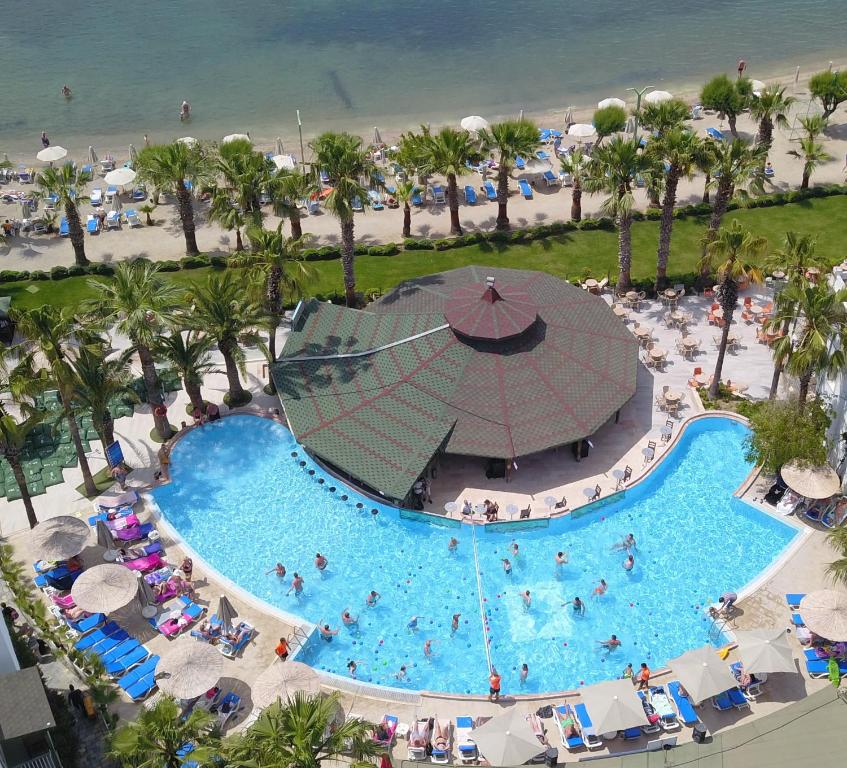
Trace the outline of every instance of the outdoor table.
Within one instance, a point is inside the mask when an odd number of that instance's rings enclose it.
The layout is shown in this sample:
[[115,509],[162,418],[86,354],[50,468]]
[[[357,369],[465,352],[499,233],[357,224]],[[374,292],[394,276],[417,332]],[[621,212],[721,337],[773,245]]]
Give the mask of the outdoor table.
[[730,391],[741,393],[746,392],[748,388],[748,385],[744,383],[740,383],[736,382],[737,383],[732,383],[729,387]]
[[661,436],[665,439],[669,438],[672,433],[672,428],[666,425],[660,429]]
[[677,298],[677,293],[675,290],[671,289],[667,289],[663,292],[666,297],[674,299]]
[[452,501],[445,503],[444,507],[446,514],[452,514],[456,512],[458,508],[457,502]]
[[646,343],[651,339],[652,335],[652,330],[644,326],[642,326],[633,329],[633,333],[642,345]]
[[591,278],[585,279],[585,286],[590,290],[597,288],[598,284],[598,280]]
[[485,513],[486,509],[486,505],[481,503],[479,504],[474,505],[474,511],[478,514],[482,515]]
[[667,355],[667,351],[659,347],[655,347],[649,351],[650,357],[655,360],[659,360],[664,359]]
[[783,280],[785,277],[785,272],[780,270],[772,272],[772,277],[777,280]]
[[747,310],[754,315],[759,315],[764,312],[764,308],[759,305],[750,305]]
[[620,318],[624,318],[628,316],[628,311],[623,307],[619,305],[614,305],[612,308],[613,313]]
[[681,344],[687,349],[695,349],[700,345],[697,339],[689,336],[682,339]]
[[583,493],[586,497],[587,498],[591,498],[595,495],[596,491],[594,488],[583,488]]
[[665,400],[668,402],[679,402],[683,396],[681,392],[676,391],[672,390],[668,390],[665,394]]
[[625,294],[626,298],[627,298],[631,300],[635,300],[639,299],[639,294],[635,291],[629,291]]
[[547,496],[544,500],[545,505],[552,511],[552,510],[557,502],[557,497]]
[[646,447],[642,449],[642,453],[646,460],[653,458],[655,454],[655,449],[650,447]]
[[697,385],[701,387],[707,385],[708,381],[707,377],[703,374],[698,374],[693,377],[693,379],[697,384]]
[[733,344],[738,343],[740,339],[739,338],[736,333],[730,332],[727,337],[727,341],[729,344]]
[[601,737],[603,741],[609,741],[618,738],[618,732],[616,731],[611,732],[603,733]]

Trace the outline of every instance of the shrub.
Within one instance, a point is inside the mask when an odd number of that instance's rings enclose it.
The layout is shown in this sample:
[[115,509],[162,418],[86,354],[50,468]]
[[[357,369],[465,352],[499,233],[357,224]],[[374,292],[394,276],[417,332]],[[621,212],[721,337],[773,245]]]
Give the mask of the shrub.
[[2,270],[0,273],[0,282],[14,282],[22,279],[20,276],[21,273],[16,270]]
[[209,258],[209,263],[212,268],[217,269],[225,269],[228,265],[229,261],[227,257],[223,255],[214,255]]
[[522,230],[516,230],[509,233],[508,241],[511,243],[521,243],[525,242],[529,239],[527,231]]
[[593,218],[583,218],[580,223],[580,229],[589,231],[594,230],[600,229],[598,220]]
[[492,243],[496,243],[500,244],[509,242],[510,235],[511,233],[507,231],[494,231],[496,232],[489,233],[487,237],[488,242]]
[[354,255],[367,255],[369,246],[365,244],[359,243],[354,245]]
[[341,250],[339,246],[331,246],[327,245],[329,246],[324,246],[318,249],[319,253],[325,257],[340,258],[341,254]]
[[30,273],[30,280],[37,281],[44,281],[50,279],[50,274],[45,271],[41,270],[35,270]]
[[654,208],[650,207],[645,212],[645,219],[651,221],[659,220],[661,217],[661,210],[658,208]]
[[368,255],[388,257],[395,255],[399,252],[398,246],[394,243],[389,243],[384,245],[370,246],[368,249]]
[[115,272],[115,268],[112,264],[100,262],[99,263],[95,263],[90,266],[90,273],[92,274],[104,276],[112,276]]
[[208,257],[201,254],[196,256],[187,256],[180,259],[180,263],[183,269],[190,270],[209,266],[210,262]]
[[435,250],[440,251],[445,251],[456,247],[455,241],[451,239],[439,239],[434,242],[434,246]]
[[179,271],[182,267],[180,261],[163,261],[157,263],[160,272],[172,272]]
[[89,273],[89,268],[85,266],[75,264],[68,267],[68,275],[72,277],[81,276]]
[[406,250],[434,250],[434,245],[431,240],[423,238],[421,239],[407,238],[404,242],[404,246]]
[[63,266],[53,266],[50,271],[50,275],[52,280],[61,280],[67,278],[69,275],[68,268]]

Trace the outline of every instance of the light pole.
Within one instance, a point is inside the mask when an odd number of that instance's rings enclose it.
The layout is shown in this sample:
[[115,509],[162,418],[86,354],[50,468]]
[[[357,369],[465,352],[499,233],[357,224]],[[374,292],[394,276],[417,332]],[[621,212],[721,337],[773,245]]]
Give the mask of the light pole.
[[300,113],[299,109],[296,110],[298,126],[299,138],[301,153],[301,162],[303,170],[303,174],[305,175],[306,171],[305,157],[303,140],[302,125]]
[[633,134],[633,139],[636,136],[639,125],[640,109],[642,97],[649,91],[654,89],[654,86],[648,85],[639,90],[636,88],[627,88],[626,90],[634,92],[637,98],[634,117]]

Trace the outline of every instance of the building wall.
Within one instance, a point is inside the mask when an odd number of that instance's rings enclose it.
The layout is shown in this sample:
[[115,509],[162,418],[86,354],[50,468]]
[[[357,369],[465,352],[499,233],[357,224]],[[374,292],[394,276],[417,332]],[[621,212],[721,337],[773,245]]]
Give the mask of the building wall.
[[5,621],[0,620],[0,675],[6,675],[20,670],[20,666],[16,657]]
[[[831,411],[833,419],[828,434],[829,440],[832,447],[830,453],[830,463],[835,468],[842,479],[842,489],[847,491],[847,441],[842,437],[847,431],[847,370],[832,378],[822,377],[818,380],[817,390],[818,394],[827,404]],[[835,269],[831,278],[833,287],[838,291],[847,287],[847,271]]]

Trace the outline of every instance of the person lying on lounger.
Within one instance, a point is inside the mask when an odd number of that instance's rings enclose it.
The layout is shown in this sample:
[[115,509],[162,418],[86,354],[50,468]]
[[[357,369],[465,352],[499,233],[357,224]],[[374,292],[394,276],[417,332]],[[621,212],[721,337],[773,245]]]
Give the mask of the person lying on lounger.
[[214,642],[221,637],[222,632],[220,624],[210,625],[209,621],[204,621],[200,626],[197,631],[201,637],[203,639],[208,642]]

